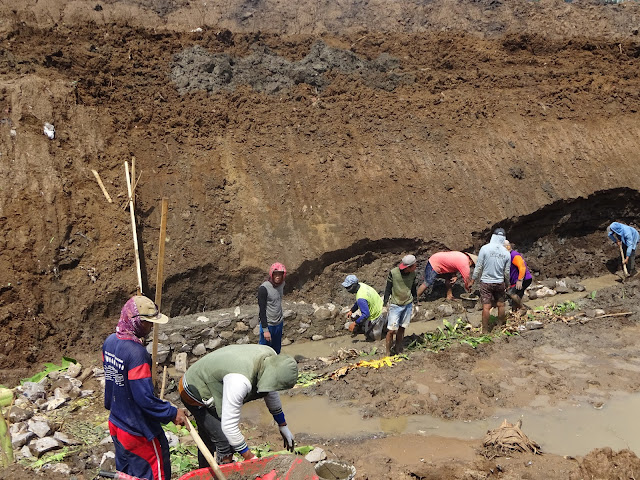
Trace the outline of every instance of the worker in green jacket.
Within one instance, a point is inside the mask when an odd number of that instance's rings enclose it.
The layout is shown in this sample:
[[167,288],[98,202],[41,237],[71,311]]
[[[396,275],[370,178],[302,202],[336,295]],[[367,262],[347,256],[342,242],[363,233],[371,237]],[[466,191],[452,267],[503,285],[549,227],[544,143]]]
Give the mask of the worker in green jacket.
[[[285,355],[278,355],[270,346],[246,344],[225,346],[206,355],[192,365],[179,381],[180,396],[187,409],[193,414],[200,434],[205,444],[211,451],[216,450],[220,464],[232,462],[234,452],[238,453],[246,460],[254,458],[239,428],[241,407],[245,403],[260,398],[264,399],[267,407],[278,425],[286,450],[294,451],[294,437],[287,425],[278,392],[292,388],[297,381],[298,371],[296,362],[292,357]],[[209,465],[206,460],[199,452],[199,464],[202,469]]]

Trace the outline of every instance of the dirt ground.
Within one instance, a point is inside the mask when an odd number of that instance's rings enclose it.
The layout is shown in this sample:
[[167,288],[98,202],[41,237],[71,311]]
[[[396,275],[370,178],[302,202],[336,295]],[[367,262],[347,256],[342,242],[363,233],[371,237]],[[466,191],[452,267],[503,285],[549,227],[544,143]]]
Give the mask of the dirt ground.
[[[162,309],[172,316],[255,302],[255,291],[272,261],[283,261],[289,269],[286,294],[289,300],[346,305],[352,300],[338,285],[348,272],[381,290],[387,270],[408,252],[416,254],[421,270],[430,254],[441,249],[477,250],[497,224],[503,226],[538,278],[583,278],[616,271],[618,254],[602,233],[611,221],[640,224],[640,173],[637,166],[640,77],[638,68],[640,16],[637,3],[490,0],[372,2],[266,1],[189,2],[185,0],[2,0],[0,8],[0,384],[12,385],[65,354],[90,364],[137,281],[123,162],[135,163],[135,207],[143,292],[153,298],[156,289],[161,198],[169,198]],[[561,323],[473,350],[461,347],[436,355],[417,353],[389,373],[354,372],[338,387],[321,384],[310,390],[341,402],[353,402],[365,390],[372,398],[361,409],[364,416],[392,411],[457,419],[483,418],[501,404],[526,407],[529,398],[548,395],[551,403],[582,396],[595,404],[606,401],[610,391],[636,391],[639,381],[633,369],[613,370],[610,355],[616,351],[618,363],[633,364],[636,313],[632,316],[576,325]],[[495,466],[485,461],[410,467],[370,454],[393,440],[379,439],[349,446],[362,478],[488,478]],[[549,455],[536,458],[536,470],[519,468],[524,459],[513,460],[512,478],[619,478],[597,470],[635,464],[635,456],[603,450],[575,462]],[[597,298],[601,308],[637,310],[633,282]],[[572,348],[585,352],[579,362],[563,369],[537,363],[538,355]],[[502,391],[486,366],[498,361],[518,383]],[[97,170],[113,203],[104,197],[91,170]],[[42,134],[45,122],[55,126],[54,140]],[[427,440],[411,437],[417,448]]]

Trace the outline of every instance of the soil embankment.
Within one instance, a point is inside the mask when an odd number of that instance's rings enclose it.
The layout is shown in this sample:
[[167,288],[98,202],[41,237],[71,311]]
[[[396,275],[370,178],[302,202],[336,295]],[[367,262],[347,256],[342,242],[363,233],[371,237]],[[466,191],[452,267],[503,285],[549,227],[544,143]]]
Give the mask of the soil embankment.
[[[422,269],[430,253],[442,249],[478,249],[494,226],[502,224],[539,278],[596,276],[616,269],[618,254],[603,235],[609,221],[640,224],[640,173],[637,167],[640,77],[637,4],[444,0],[440,2],[343,2],[291,1],[202,3],[173,0],[4,2],[0,8],[0,383],[25,377],[42,361],[57,361],[61,355],[90,358],[113,327],[121,306],[137,286],[123,163],[136,157],[136,214],[144,292],[152,298],[155,292],[161,197],[170,198],[162,307],[171,317],[254,302],[256,289],[275,259],[288,265],[288,299],[344,305],[353,300],[339,288],[339,281],[350,272],[381,290],[387,270],[405,253],[416,253]],[[548,330],[470,352],[457,350],[431,359],[432,373],[417,373],[407,361],[381,384],[360,371],[353,374],[358,386],[325,391],[341,402],[368,390],[376,402],[391,397],[394,410],[467,418],[488,414],[496,402],[524,403],[529,397],[568,400],[583,390],[606,392],[638,386],[629,338],[634,338],[635,317]],[[608,375],[607,370],[545,367],[540,381],[536,354],[554,354],[543,348],[582,349],[602,336],[612,357],[597,351],[591,360],[615,371],[622,364],[625,375]],[[574,465],[544,466],[541,476],[599,475],[617,462],[634,463],[623,455],[602,450]],[[489,374],[475,368],[486,356],[513,356],[513,377],[521,383],[498,388]],[[371,470],[371,478],[383,478],[403,469],[384,458]],[[443,477],[464,478],[464,469],[441,464],[433,470]],[[450,389],[446,395],[412,401],[421,388],[435,393],[445,383]],[[418,464],[396,478],[428,478],[432,474]],[[634,291],[632,284],[610,294],[626,306]],[[114,202],[108,204],[90,170],[97,170]],[[483,478],[496,466],[482,464],[472,478]],[[55,139],[42,134],[45,122],[55,126]],[[349,459],[366,470],[368,456]]]
[[[295,294],[333,299],[336,279],[346,272],[370,273],[372,284],[404,253],[411,250],[424,258],[434,249],[477,246],[491,226],[508,218],[512,234],[545,258],[566,259],[577,245],[597,259],[604,226],[613,218],[632,223],[637,217],[637,112],[640,105],[633,6],[448,2],[451,9],[427,4],[411,13],[409,23],[392,29],[389,23],[408,9],[400,4],[397,11],[336,7],[316,9],[326,20],[318,35],[289,23],[282,34],[270,33],[289,17],[284,16],[266,33],[255,33],[269,17],[264,6],[241,7],[229,1],[231,16],[205,9],[194,26],[195,10],[177,2],[140,2],[99,4],[2,4],[2,55],[0,59],[2,110],[0,211],[2,233],[0,304],[3,352],[0,367],[24,366],[58,351],[97,346],[136,284],[123,163],[136,157],[136,208],[145,294],[154,295],[160,197],[170,198],[163,307],[172,316],[251,301],[267,267],[275,258],[290,266],[289,287]],[[604,273],[599,259],[585,269],[568,262],[540,261],[543,276]],[[90,170],[97,169],[115,202],[107,204]],[[42,134],[45,121],[56,126],[54,141]],[[278,12],[285,3],[275,3],[269,11]],[[361,20],[368,30],[352,30]]]

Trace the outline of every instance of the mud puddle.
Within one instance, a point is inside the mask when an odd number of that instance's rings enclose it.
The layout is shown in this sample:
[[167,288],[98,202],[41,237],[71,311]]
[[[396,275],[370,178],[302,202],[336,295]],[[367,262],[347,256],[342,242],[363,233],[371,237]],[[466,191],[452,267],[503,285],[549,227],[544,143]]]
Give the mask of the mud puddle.
[[[615,450],[627,448],[640,454],[640,441],[637,432],[640,427],[640,419],[630,413],[640,409],[640,394],[625,394],[614,398],[597,409],[587,403],[540,408],[499,410],[489,418],[470,421],[450,421],[423,415],[403,416],[392,418],[362,418],[357,410],[332,403],[325,397],[308,397],[300,395],[292,397],[282,396],[283,407],[289,424],[295,432],[332,439],[380,434],[389,435],[412,434],[443,437],[460,441],[481,440],[488,430],[495,428],[505,419],[514,423],[521,418],[523,422],[523,431],[533,440],[540,444],[544,452],[572,456],[584,455],[595,448],[609,446]],[[242,412],[243,420],[264,425],[270,424],[273,420],[260,401],[245,405]]]

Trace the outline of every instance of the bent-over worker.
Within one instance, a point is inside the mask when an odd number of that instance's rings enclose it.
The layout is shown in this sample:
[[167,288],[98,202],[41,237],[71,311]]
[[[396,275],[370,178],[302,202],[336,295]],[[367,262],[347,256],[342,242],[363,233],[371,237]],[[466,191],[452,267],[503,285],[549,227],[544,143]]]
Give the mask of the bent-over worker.
[[[278,425],[286,449],[294,451],[294,437],[287,425],[278,392],[292,388],[297,381],[298,371],[296,361],[290,356],[277,354],[271,347],[264,345],[247,344],[245,345],[230,345],[211,352],[190,366],[179,382],[179,390],[182,401],[195,418],[200,435],[204,443],[211,451],[216,450],[219,464],[231,463],[235,451],[246,460],[255,458],[239,428],[241,408],[243,404],[261,397]],[[199,464],[202,469],[209,465],[203,455],[199,453]]]
[[[383,310],[383,300],[377,292],[370,286],[358,280],[357,276],[349,274],[341,285],[350,293],[356,295],[356,301],[352,307],[347,313],[347,318],[353,320],[349,325],[349,330],[354,334],[363,333],[368,340],[380,340],[385,333],[386,320],[382,314]],[[354,320],[352,316],[357,310],[361,311],[359,317]]]
[[469,253],[456,251],[445,251],[435,253],[429,257],[425,270],[423,282],[417,290],[418,299],[427,289],[427,294],[431,293],[434,284],[437,277],[445,279],[446,295],[446,299],[451,300],[454,298],[452,290],[453,286],[457,280],[457,275],[458,271],[463,278],[465,290],[470,292],[471,276],[471,267],[477,260],[477,256]]
[[640,238],[639,232],[633,227],[617,222],[612,222],[607,229],[608,236],[613,242],[622,247],[624,257],[623,262],[627,267],[628,274],[631,276],[635,275],[636,271],[635,264],[635,257],[637,245]]

